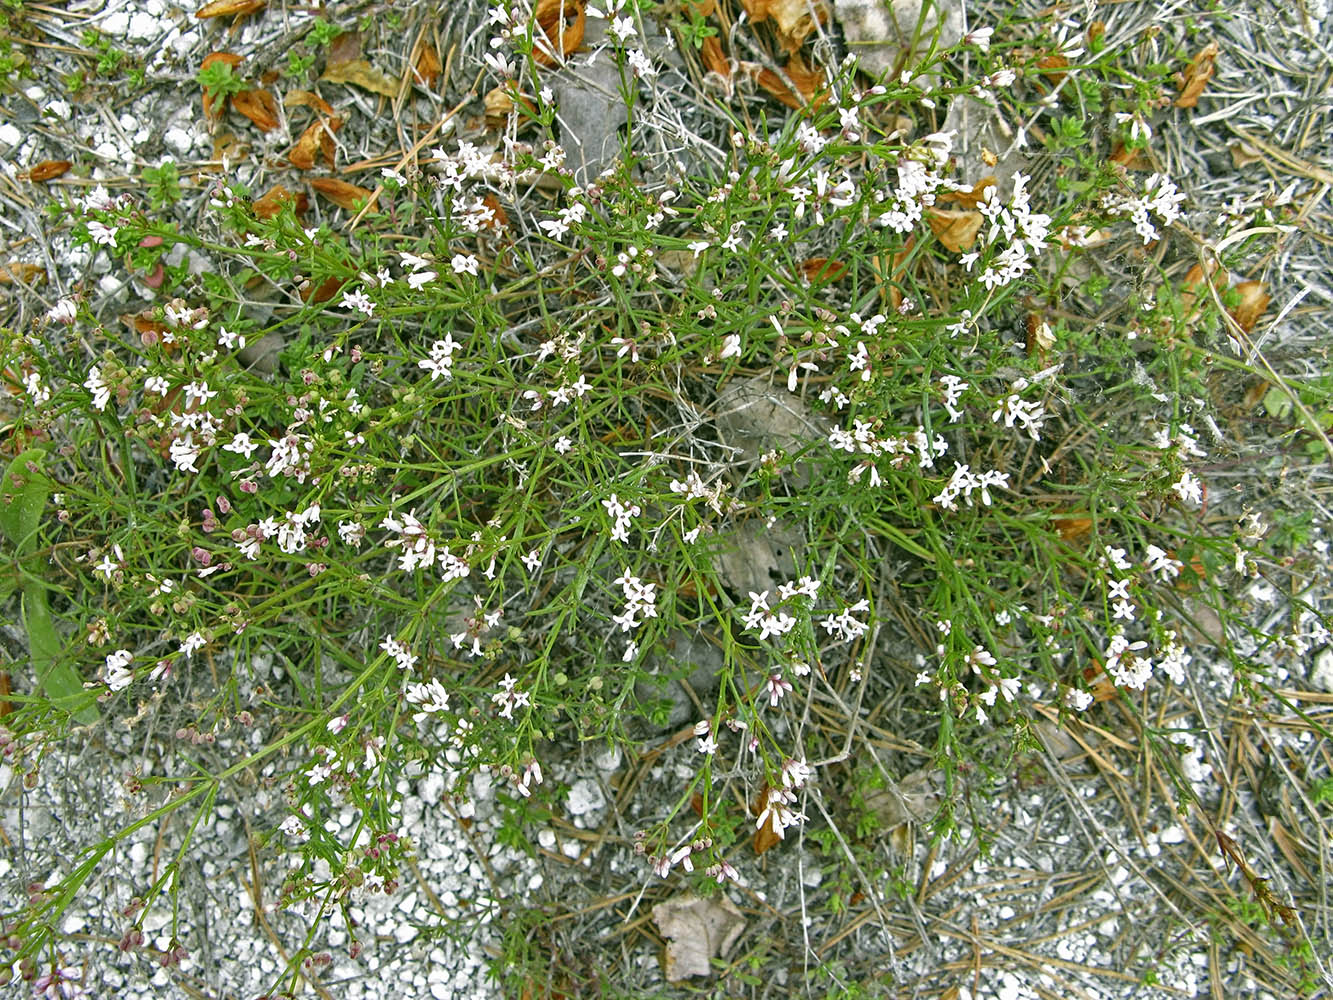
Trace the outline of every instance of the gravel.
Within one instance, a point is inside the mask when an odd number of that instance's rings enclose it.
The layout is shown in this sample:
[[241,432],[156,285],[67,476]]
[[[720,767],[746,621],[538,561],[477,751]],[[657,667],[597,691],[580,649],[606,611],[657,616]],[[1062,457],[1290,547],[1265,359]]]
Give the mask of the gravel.
[[[1328,845],[1314,822],[1316,886],[1303,885],[1273,841],[1270,820],[1247,783],[1233,795],[1238,747],[1260,742],[1296,761],[1314,761],[1322,742],[1280,706],[1248,729],[1227,727],[1231,672],[1199,655],[1187,705],[1163,723],[1178,731],[1211,725],[1213,733],[1179,732],[1181,774],[1201,803],[1187,818],[1176,814],[1162,785],[1150,786],[1131,802],[1116,799],[1133,782],[1113,779],[1117,733],[1081,730],[1082,745],[1054,739],[1013,779],[989,790],[987,858],[967,838],[932,849],[924,839],[882,839],[872,849],[906,886],[898,895],[833,861],[802,833],[781,857],[747,861],[734,897],[751,922],[743,938],[797,941],[761,995],[786,996],[787,967],[824,963],[834,977],[873,986],[887,970],[923,995],[1010,1000],[1055,996],[1111,998],[1225,995],[1286,1000],[1264,984],[1262,957],[1212,947],[1207,914],[1222,902],[1209,886],[1231,882],[1240,898],[1249,892],[1208,841],[1207,819],[1242,841],[1281,898],[1300,898],[1311,937],[1330,944]],[[485,974],[515,904],[556,907],[575,915],[549,929],[553,950],[625,955],[625,989],[660,990],[663,981],[654,943],[621,935],[640,917],[646,867],[633,851],[633,831],[652,822],[691,774],[690,750],[649,740],[638,755],[597,747],[552,768],[547,780],[568,785],[562,813],[528,827],[531,854],[505,846],[491,782],[479,776],[465,798],[451,796],[452,775],[433,769],[402,779],[401,826],[416,844],[416,878],[391,896],[368,892],[321,923],[307,948],[330,959],[312,979],[321,995],[359,1000],[500,996]],[[200,115],[192,72],[208,51],[264,52],[310,19],[309,10],[271,10],[231,31],[160,0],[113,0],[68,5],[64,19],[42,15],[48,42],[77,47],[83,27],[96,27],[143,62],[150,81],[142,93],[96,93],[87,102],[61,100],[60,77],[76,68],[71,57],[55,49],[1,126],[4,258],[46,265],[48,282],[18,314],[45,307],[91,272],[108,315],[138,295],[135,286],[42,225],[40,198],[16,182],[17,172],[43,159],[68,158],[92,169],[68,184],[119,184],[172,157],[187,178],[183,219],[197,207],[207,178],[195,174],[214,141]],[[304,940],[313,912],[275,903],[286,872],[270,851],[251,848],[287,815],[269,763],[198,825],[183,867],[178,910],[156,903],[143,921],[144,947],[128,953],[110,951],[131,924],[124,912],[181,850],[189,818],[149,823],[112,850],[60,926],[90,995],[121,998],[253,998],[268,991]],[[1252,0],[1217,27],[1224,50],[1215,84],[1197,113],[1165,133],[1164,156],[1195,206],[1190,222],[1203,228],[1231,205],[1291,195],[1309,222],[1256,267],[1275,292],[1271,323],[1255,340],[1299,360],[1329,341],[1333,242],[1320,171],[1333,169],[1324,127],[1330,108],[1327,0],[1292,6]],[[233,729],[203,751],[142,721],[100,730],[80,751],[77,740],[45,756],[33,790],[0,765],[3,907],[12,910],[35,883],[51,884],[76,864],[82,849],[157,806],[152,777],[183,772],[196,755],[227,762],[262,744],[265,733]],[[1232,636],[1275,685],[1292,686],[1304,675],[1317,690],[1333,692],[1333,652],[1278,660],[1272,647]],[[1195,4],[1116,3],[1107,19],[1110,38],[1154,24],[1178,38]],[[830,915],[828,899],[842,877],[879,909],[826,948],[818,944],[846,923]],[[1296,161],[1227,166],[1243,131],[1290,151]],[[1298,613],[1259,592],[1240,595],[1270,632]],[[613,793],[632,770],[642,779],[634,798],[622,803]],[[900,753],[899,777],[927,756],[911,748]],[[848,773],[835,771],[827,796],[851,792]],[[966,10],[973,28],[1000,5],[983,3]],[[188,953],[174,966],[155,960],[180,942]],[[884,745],[903,747],[896,733],[866,725]],[[341,830],[353,821],[350,809],[327,821]],[[1311,590],[1305,600],[1328,606],[1327,590]],[[814,799],[804,807],[815,819],[826,806]],[[263,177],[263,169],[241,166],[244,179]],[[267,667],[255,664],[249,690]],[[1313,543],[1327,547],[1317,523]]]

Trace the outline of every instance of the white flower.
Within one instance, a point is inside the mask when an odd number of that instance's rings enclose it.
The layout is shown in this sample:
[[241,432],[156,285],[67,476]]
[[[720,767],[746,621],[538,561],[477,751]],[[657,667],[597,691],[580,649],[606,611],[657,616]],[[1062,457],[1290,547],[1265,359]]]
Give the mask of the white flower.
[[1183,502],[1194,505],[1201,505],[1203,501],[1202,482],[1187,469],[1172,487]]
[[114,692],[122,690],[134,680],[134,672],[128,669],[133,656],[128,650],[120,649],[106,656],[105,661],[104,679],[109,689]]
[[228,444],[222,446],[222,450],[231,452],[242,456],[247,460],[261,446],[254,442],[246,432],[236,433]]
[[73,300],[67,298],[59,301],[47,314],[47,319],[67,325],[72,325],[77,317],[77,306]]
[[613,35],[622,44],[637,34],[632,18],[628,16],[614,18],[612,23],[607,29],[607,33]]
[[99,366],[95,365],[89,371],[88,377],[83,384],[93,396],[92,402],[95,409],[99,411],[104,411],[110,401],[110,390],[103,381],[102,374]]
[[964,44],[974,45],[984,53],[989,51],[992,36],[994,31],[993,27],[988,25],[971,31],[963,39]]
[[89,235],[96,244],[106,246],[114,246],[118,232],[118,228],[109,226],[97,220],[87,222],[87,228]]
[[192,433],[187,433],[182,437],[175,439],[170,443],[169,454],[178,471],[187,472],[198,474],[199,470],[195,464],[200,454],[200,447],[194,442]]
[[359,311],[368,317],[374,316],[375,305],[362,289],[344,293],[341,303],[343,307]]
[[475,255],[459,253],[453,256],[451,262],[451,266],[455,274],[461,274],[466,273],[474,276],[478,274],[479,266],[479,262]]

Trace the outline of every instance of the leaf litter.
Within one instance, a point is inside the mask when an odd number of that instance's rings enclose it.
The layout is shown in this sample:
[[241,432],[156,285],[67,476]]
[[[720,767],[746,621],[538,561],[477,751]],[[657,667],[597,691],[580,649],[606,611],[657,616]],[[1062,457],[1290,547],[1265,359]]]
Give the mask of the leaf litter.
[[[977,867],[980,859],[966,855],[951,858],[949,848],[913,859],[910,870],[918,879],[912,899],[903,904],[913,919],[929,929],[940,951],[931,963],[935,970],[942,966],[946,955],[957,961],[969,961],[974,948],[1010,949],[1010,962],[1034,975],[1041,957],[1037,950],[1045,935],[1060,930],[1060,923],[1076,927],[1089,916],[1089,909],[1080,909],[1059,894],[1050,895],[1025,923],[1016,918],[1001,930],[983,927],[980,933],[960,934],[947,915],[969,898],[984,898],[986,905],[1003,914],[1005,908],[1022,910],[1023,892],[996,890],[996,879],[1020,885],[1036,871],[1043,885],[1071,892],[1080,886],[1083,896],[1098,890],[1114,897],[1125,891],[1126,881],[1119,870],[1149,864],[1149,858],[1172,858],[1179,893],[1196,894],[1226,912],[1227,900],[1217,895],[1209,899],[1209,880],[1194,873],[1217,853],[1200,844],[1191,852],[1172,826],[1162,825],[1157,833],[1117,826],[1112,813],[1083,805],[1084,795],[1077,783],[1085,766],[1087,774],[1104,773],[1110,760],[1075,751],[1034,779],[1057,791],[1034,797],[1021,788],[1008,791],[1009,799],[1000,801],[993,817],[993,859]],[[1228,140],[1216,141],[1224,129],[1208,127],[1234,117],[1257,136],[1262,135],[1285,154],[1307,164],[1311,170],[1328,170],[1318,160],[1327,156],[1308,141],[1311,133],[1309,124],[1302,132],[1301,121],[1309,122],[1310,109],[1292,105],[1288,98],[1253,99],[1254,80],[1278,80],[1269,89],[1276,93],[1301,93],[1301,89],[1281,85],[1283,72],[1299,78],[1304,68],[1287,64],[1285,52],[1276,60],[1267,55],[1280,37],[1302,41],[1301,27],[1288,21],[1286,8],[1253,5],[1262,18],[1230,24],[1224,28],[1237,34],[1222,44],[1211,42],[1190,60],[1181,74],[1176,106],[1197,112],[1201,97],[1217,104],[1218,113],[1227,111],[1230,101],[1236,114],[1199,123],[1192,135],[1171,135],[1163,152],[1169,163],[1194,170],[1199,190],[1206,192],[1215,208],[1224,204],[1232,194],[1248,194],[1249,183],[1229,178],[1230,190],[1200,172],[1201,166],[1183,151],[1186,141],[1207,148],[1229,150]],[[677,978],[687,975],[708,975],[710,959],[726,955],[728,942],[738,939],[745,920],[730,902],[714,904],[722,913],[697,906],[695,901],[673,900],[674,906],[663,911],[666,921],[680,936],[690,957],[678,957],[670,972]],[[1231,287],[1241,298],[1232,315],[1247,333],[1261,328],[1271,300],[1271,290],[1291,286],[1291,278],[1314,280],[1317,297],[1327,301],[1327,284],[1317,284],[1316,268],[1289,254],[1266,263],[1269,272],[1262,277],[1236,281]],[[824,5],[781,3],[748,3],[753,24],[772,30],[779,47],[771,63],[777,68],[783,56],[796,56],[808,37],[827,22],[819,14]],[[1053,956],[1081,967],[1063,971],[1073,989],[1107,989],[1115,995],[1134,996],[1137,984],[1124,982],[1104,970],[1118,968],[1113,946],[1096,940],[1097,936],[1070,930],[1065,939],[1086,943],[1086,947]],[[308,107],[316,110],[317,119],[306,126],[292,149],[291,162],[302,170],[311,170],[320,158],[331,169],[335,166],[333,136],[344,124],[343,116],[318,97],[308,103],[283,99],[283,108]],[[552,16],[549,2],[540,20],[552,68],[581,50],[586,23],[582,4],[564,4],[565,11],[575,10],[573,16]],[[811,75],[799,84],[788,59],[784,75],[765,67],[759,78],[760,87],[794,110],[814,99],[819,91],[818,67],[801,61],[795,65]],[[950,250],[970,245],[973,207],[960,200],[958,209],[939,209],[931,227],[943,243],[946,239],[936,227],[942,221]],[[1327,853],[1312,855],[1298,844],[1295,833],[1302,823],[1289,821],[1280,825],[1283,832],[1270,835],[1278,855],[1300,873],[1293,857],[1303,864],[1317,863],[1323,876]],[[272,31],[271,14],[263,15],[263,2],[221,0],[197,11],[195,18],[244,18],[255,13],[261,15],[250,22]],[[1127,25],[1147,26],[1152,23],[1152,5],[1131,3],[1117,6],[1110,34],[1125,34]],[[317,191],[321,182],[330,191],[339,192],[332,202],[347,210],[370,190],[340,179],[320,178],[311,182]],[[709,38],[703,47],[701,56],[708,70],[729,79],[734,72],[722,40]],[[1261,835],[1272,827],[1257,832],[1245,812],[1232,803],[1234,821],[1249,833],[1246,846],[1263,854],[1269,839]],[[890,924],[902,951],[908,944],[929,951],[932,947],[926,936],[903,925]],[[1234,840],[1228,840],[1224,849],[1244,878],[1261,879]],[[772,870],[773,881],[765,894],[797,913],[797,902],[783,888],[782,871]],[[888,44],[889,36],[883,32],[851,38],[850,19],[834,19],[854,44],[869,47]],[[924,748],[914,747],[889,728],[882,729],[882,738],[900,747],[905,759],[925,760]],[[381,89],[350,79],[342,81],[371,94],[393,98],[398,92],[396,83],[390,91],[388,74],[373,78]],[[1277,982],[1282,982],[1280,969],[1266,968],[1262,945],[1244,962],[1229,960],[1252,972],[1256,965]],[[874,954],[875,941],[861,928],[851,928],[847,938],[865,955]],[[279,184],[259,201],[275,209],[279,204],[301,200]],[[1219,964],[1227,960],[1213,955],[1205,972],[1215,982],[1229,982],[1234,970]],[[348,130],[358,143],[365,140],[367,122],[357,112],[346,112]],[[250,118],[258,129],[272,131],[265,124],[272,109],[262,98],[254,98],[260,119]],[[925,974],[937,978],[941,992],[957,987],[958,977],[931,970]],[[1250,143],[1248,158],[1234,167],[1262,165],[1263,148]],[[439,62],[417,60],[413,65],[424,80],[429,80]],[[982,5],[967,12],[972,24],[1000,11]],[[366,156],[380,155],[389,148],[383,131],[375,134],[380,146],[361,150]],[[1109,849],[1113,857],[1109,864],[1084,865],[1083,860],[1091,851],[1100,859]],[[1152,919],[1143,921],[1143,928],[1158,926],[1169,906],[1154,907]],[[1115,914],[1114,906],[1104,901],[1090,911],[1095,915]],[[1266,871],[1281,870],[1274,856],[1259,858]],[[799,856],[800,844],[772,848],[771,858],[787,850]],[[1297,331],[1284,334],[1296,341],[1308,336],[1317,345],[1318,337]],[[1256,727],[1273,733],[1278,729],[1267,720],[1257,720]],[[1318,316],[1289,316],[1288,324],[1301,317],[1308,323],[1320,323]],[[1252,52],[1256,61],[1248,67],[1236,64]],[[1203,270],[1194,276],[1192,286],[1202,289]],[[1097,734],[1084,733],[1088,746],[1096,746]],[[1265,26],[1280,25],[1280,30],[1258,30],[1260,20]],[[1147,842],[1161,853],[1152,855],[1141,846]],[[1073,848],[1069,851],[1056,850],[1061,840]],[[1036,944],[1021,945],[1024,932]],[[1118,912],[1128,920],[1132,908],[1127,907]],[[1187,712],[1177,719],[1188,724],[1192,717]],[[997,993],[1008,985],[995,978]],[[1153,871],[1168,871],[1160,859]],[[921,816],[913,814],[905,822],[921,822]],[[1146,905],[1161,903],[1148,893]],[[41,160],[31,159],[33,171],[41,167]],[[892,66],[899,56],[882,56]],[[835,3],[835,12],[841,15],[846,6]],[[1122,787],[1123,780],[1111,780],[1110,787]],[[232,99],[232,108],[249,117]],[[683,971],[687,968],[704,968],[702,973]],[[68,283],[68,271],[56,279]],[[669,903],[661,903],[654,910],[654,915]],[[581,871],[568,884],[577,885]],[[809,26],[803,29],[801,17],[807,18]],[[226,111],[207,106],[205,112]],[[1030,899],[1041,899],[1034,888]],[[40,151],[42,143],[35,143],[32,151]],[[1304,905],[1319,912],[1308,899]],[[1157,814],[1170,821],[1170,812]],[[663,935],[676,938],[662,926]],[[965,219],[959,231],[952,227]],[[712,5],[697,5],[702,12]],[[47,147],[48,154],[61,152]],[[735,59],[736,66],[748,60]],[[48,179],[60,180],[64,173]],[[1192,285],[1187,275],[1184,284]]]

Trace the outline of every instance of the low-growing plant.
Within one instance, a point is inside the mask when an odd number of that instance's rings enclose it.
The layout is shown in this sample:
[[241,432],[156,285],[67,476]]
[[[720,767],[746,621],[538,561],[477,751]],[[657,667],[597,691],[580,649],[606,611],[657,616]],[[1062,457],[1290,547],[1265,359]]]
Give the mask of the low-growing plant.
[[[651,688],[696,641],[716,666],[691,733],[698,769],[635,842],[647,872],[717,885],[737,879],[741,843],[781,840],[817,816],[809,803],[862,738],[860,706],[902,687],[944,785],[936,832],[986,831],[970,799],[1032,746],[1031,724],[1124,707],[1187,679],[1195,608],[1229,619],[1228,588],[1270,572],[1264,516],[1211,518],[1201,462],[1227,447],[1207,373],[1231,367],[1224,314],[1196,288],[1186,299],[1161,265],[1145,257],[1126,316],[1090,325],[1064,307],[1072,295],[1110,296],[1112,282],[1090,263],[1097,247],[1171,245],[1184,198],[1166,175],[1135,175],[1106,165],[1111,137],[1147,122],[1164,82],[1136,77],[1117,51],[1040,31],[1020,48],[973,35],[914,74],[866,86],[846,67],[801,112],[781,122],[733,118],[724,146],[668,180],[646,169],[651,77],[632,6],[619,9],[608,35],[631,117],[624,157],[598,176],[577,179],[557,141],[534,54],[541,35],[516,4],[503,26],[519,63],[512,128],[530,130],[491,153],[467,141],[445,142],[402,167],[355,233],[284,210],[257,216],[254,192],[229,182],[212,190],[206,226],[182,231],[152,215],[177,197],[175,166],[156,168],[149,206],[99,190],[59,209],[82,245],[142,274],[179,247],[211,259],[210,274],[168,268],[153,305],[125,329],[102,326],[79,294],[56,304],[39,339],[6,330],[2,367],[24,403],[6,438],[11,451],[41,454],[54,499],[14,553],[40,552],[61,642],[32,652],[47,693],[14,696],[5,752],[21,771],[70,723],[66,677],[83,677],[105,715],[130,715],[137,692],[168,692],[207,663],[219,679],[209,696],[180,706],[177,741],[205,741],[236,725],[274,735],[220,768],[143,780],[137,815],[10,920],[20,961],[55,952],[61,914],[99,864],[133,831],[184,808],[199,825],[228,780],[255,771],[284,792],[289,812],[262,840],[296,859],[280,897],[325,913],[372,892],[394,892],[414,845],[400,821],[398,780],[420,764],[447,766],[460,795],[474,773],[488,773],[513,811],[506,835],[518,842],[527,809],[546,811],[554,744],[631,743],[670,711]],[[1023,172],[1002,183],[957,160],[950,134],[901,128],[898,117],[965,95],[994,103],[1021,122],[1050,110],[1039,163],[1059,176],[1041,187]],[[1110,128],[1091,127],[1051,80],[1054,55],[1064,73],[1103,101]],[[140,915],[177,886],[186,845],[142,891]],[[215,100],[245,87],[225,62],[197,77]],[[1170,730],[1151,731],[1165,771],[1188,799]],[[349,834],[329,835],[324,818],[345,805],[358,817]],[[809,722],[814,704],[842,712],[836,734]],[[274,290],[272,319],[249,308],[248,288]],[[721,775],[746,783],[748,813],[723,793]],[[255,686],[257,658],[282,669],[271,688]],[[891,632],[914,650],[907,662],[889,655]],[[397,235],[377,235],[375,220],[392,211]]]

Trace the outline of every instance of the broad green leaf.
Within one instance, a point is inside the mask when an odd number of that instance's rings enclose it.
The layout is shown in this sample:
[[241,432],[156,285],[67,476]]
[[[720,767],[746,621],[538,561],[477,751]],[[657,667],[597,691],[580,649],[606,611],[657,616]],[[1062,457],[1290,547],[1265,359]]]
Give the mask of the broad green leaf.
[[51,702],[59,708],[71,713],[80,724],[89,725],[97,722],[100,715],[95,705],[91,703],[92,694],[84,689],[79,675],[72,665],[60,660],[64,644],[52,621],[45,594],[39,587],[29,587],[24,590],[22,602],[22,616],[29,643],[31,660],[40,685]]
[[41,468],[46,453],[39,449],[28,449],[10,462],[0,483],[0,526],[21,555],[30,550],[36,541],[37,532],[50,489],[50,484]]

